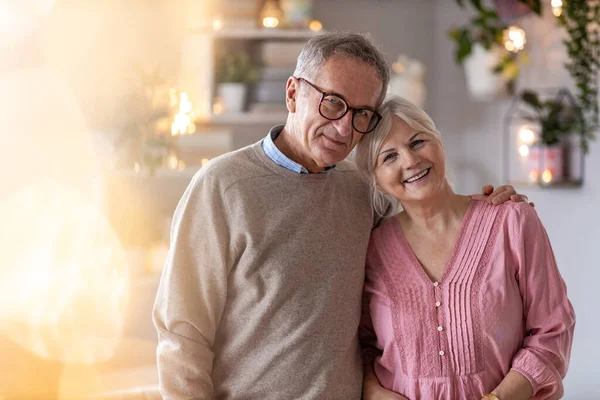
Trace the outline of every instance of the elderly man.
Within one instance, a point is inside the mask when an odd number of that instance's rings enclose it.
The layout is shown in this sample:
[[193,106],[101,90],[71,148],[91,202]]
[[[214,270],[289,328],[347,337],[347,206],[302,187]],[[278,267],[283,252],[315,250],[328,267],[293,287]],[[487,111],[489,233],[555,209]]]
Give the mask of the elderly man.
[[[174,217],[170,252],[155,304],[154,321],[159,334],[158,361],[161,392],[165,398],[323,399],[361,399],[362,369],[357,339],[366,251],[374,219],[369,188],[352,163],[344,160],[363,135],[369,134],[381,119],[376,110],[385,96],[389,75],[383,56],[370,41],[361,35],[329,33],[311,39],[300,54],[294,75],[286,83],[286,100],[289,114],[285,125],[274,127],[262,141],[215,159],[197,173],[180,201]],[[495,199],[504,202],[515,192],[505,188]]]

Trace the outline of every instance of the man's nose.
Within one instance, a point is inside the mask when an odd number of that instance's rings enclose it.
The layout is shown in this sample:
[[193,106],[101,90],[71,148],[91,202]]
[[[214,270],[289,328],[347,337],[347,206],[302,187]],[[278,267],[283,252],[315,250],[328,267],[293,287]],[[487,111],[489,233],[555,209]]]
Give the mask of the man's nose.
[[353,132],[353,128],[352,123],[353,115],[350,109],[343,117],[339,119],[334,121],[334,125],[336,128],[340,136],[345,137],[351,136]]

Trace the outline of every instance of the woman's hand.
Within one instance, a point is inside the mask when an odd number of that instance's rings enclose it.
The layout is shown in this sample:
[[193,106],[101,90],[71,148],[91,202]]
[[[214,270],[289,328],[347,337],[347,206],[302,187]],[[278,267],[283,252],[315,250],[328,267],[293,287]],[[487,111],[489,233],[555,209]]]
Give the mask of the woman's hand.
[[366,364],[364,366],[363,393],[363,400],[410,400],[404,396],[392,391],[385,388],[381,385],[373,370],[372,365]]

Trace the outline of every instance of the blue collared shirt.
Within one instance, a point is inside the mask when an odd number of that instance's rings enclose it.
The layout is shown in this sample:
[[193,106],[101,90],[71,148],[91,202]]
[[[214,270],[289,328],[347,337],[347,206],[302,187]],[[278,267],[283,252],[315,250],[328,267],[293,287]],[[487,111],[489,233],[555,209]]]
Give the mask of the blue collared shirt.
[[[310,172],[304,167],[291,159],[281,152],[274,142],[284,128],[283,124],[272,128],[262,142],[262,148],[266,155],[276,164],[293,172],[303,174],[309,174]],[[334,165],[324,169],[322,172],[326,172],[336,167]]]

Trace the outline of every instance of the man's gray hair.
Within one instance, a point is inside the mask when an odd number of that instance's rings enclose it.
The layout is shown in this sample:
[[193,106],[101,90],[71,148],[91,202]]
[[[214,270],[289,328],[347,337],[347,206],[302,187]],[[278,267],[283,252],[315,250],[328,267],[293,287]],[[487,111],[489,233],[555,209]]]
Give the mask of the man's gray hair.
[[294,76],[314,80],[318,74],[321,66],[332,56],[340,56],[352,58],[374,67],[382,82],[382,87],[377,107],[381,105],[385,97],[390,77],[389,70],[383,54],[374,44],[368,35],[346,32],[342,33],[338,32],[331,32],[318,35],[310,39],[303,49],[298,57]]
[[442,143],[441,136],[430,116],[423,110],[409,101],[401,97],[392,96],[381,106],[380,111],[382,118],[377,127],[373,132],[364,135],[358,143],[355,149],[355,160],[359,168],[367,174],[371,186],[373,198],[373,205],[376,212],[379,216],[385,217],[398,212],[399,208],[399,202],[393,196],[383,193],[377,186],[375,176],[375,171],[377,164],[377,158],[383,144],[390,133],[394,116],[402,120],[412,128],[418,131],[429,133],[433,135]]

